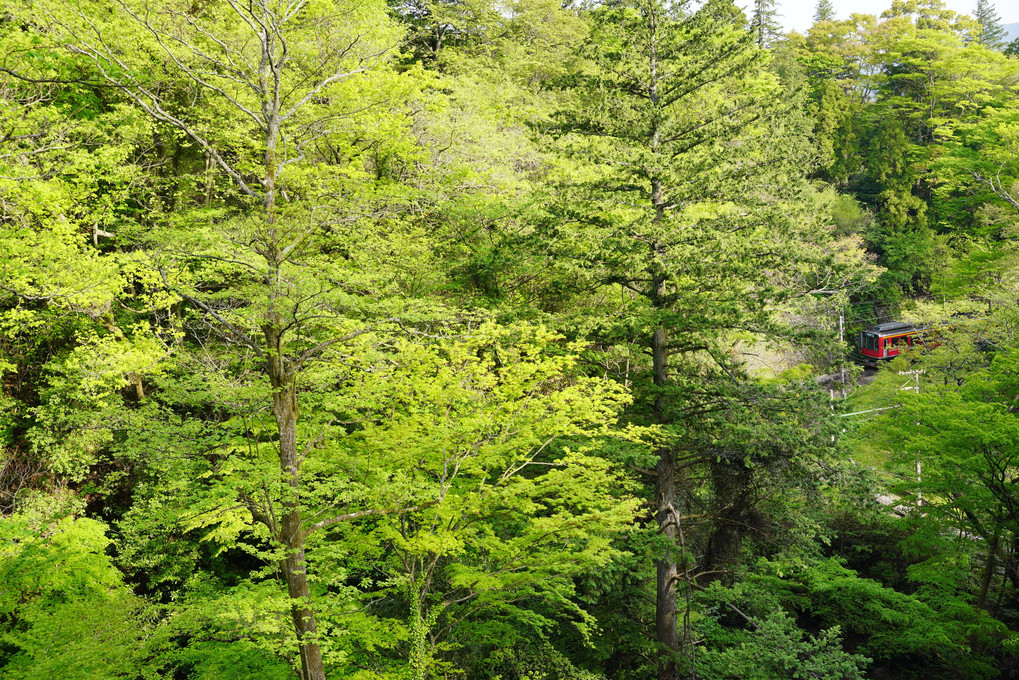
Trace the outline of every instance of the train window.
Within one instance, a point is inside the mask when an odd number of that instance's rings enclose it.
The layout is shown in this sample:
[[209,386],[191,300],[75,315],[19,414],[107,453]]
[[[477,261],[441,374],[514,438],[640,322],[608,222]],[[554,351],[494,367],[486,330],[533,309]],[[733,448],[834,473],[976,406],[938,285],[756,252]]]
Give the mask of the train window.
[[878,351],[879,349],[879,340],[876,334],[870,333],[862,333],[862,345],[863,349]]

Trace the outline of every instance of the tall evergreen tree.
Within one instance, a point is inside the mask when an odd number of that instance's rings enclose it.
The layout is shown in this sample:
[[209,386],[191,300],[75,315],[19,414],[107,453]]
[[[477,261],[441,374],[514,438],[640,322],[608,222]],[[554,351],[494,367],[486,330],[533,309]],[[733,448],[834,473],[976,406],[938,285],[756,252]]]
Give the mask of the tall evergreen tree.
[[979,41],[990,49],[1001,50],[1006,44],[1006,33],[994,6],[991,0],[978,0],[974,17],[979,22],[981,29]]
[[[787,178],[804,159],[790,159],[792,145],[774,142],[790,118],[778,110],[782,89],[765,67],[768,54],[756,46],[757,35],[728,20],[733,8],[729,0],[713,0],[693,14],[685,14],[658,0],[632,0],[596,10],[587,66],[577,89],[576,108],[564,113],[565,145],[582,165],[545,241],[554,245],[563,261],[584,263],[585,277],[597,280],[596,286],[623,291],[624,308],[603,313],[596,332],[603,347],[640,347],[646,358],[626,376],[635,387],[634,421],[659,426],[666,436],[654,452],[654,526],[663,543],[656,557],[656,632],[660,680],[677,680],[694,655],[689,596],[698,583],[717,579],[738,558],[756,474],[785,454],[761,440],[761,447],[728,428],[752,419],[740,404],[748,392],[767,403],[775,396],[763,394],[731,351],[732,331],[768,334],[775,330],[769,306],[777,301],[770,277],[790,265],[789,250],[775,241],[785,239],[787,225],[770,201],[788,187]],[[711,521],[696,511],[707,495]],[[768,442],[794,441],[772,433]]]
[[818,0],[815,11],[814,19],[815,23],[825,21],[833,21],[836,17],[835,10],[831,0]]
[[750,25],[758,47],[763,48],[768,47],[781,35],[781,27],[778,20],[778,12],[776,6],[776,0],[754,0],[754,7]]

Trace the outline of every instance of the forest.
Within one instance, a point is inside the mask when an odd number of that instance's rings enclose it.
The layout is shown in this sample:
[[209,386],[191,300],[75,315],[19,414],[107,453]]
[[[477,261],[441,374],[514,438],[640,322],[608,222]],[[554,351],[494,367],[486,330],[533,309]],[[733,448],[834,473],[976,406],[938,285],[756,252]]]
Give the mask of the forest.
[[[933,0],[893,0],[881,15],[853,14],[820,0],[809,31],[783,33],[774,0],[755,0],[748,11],[724,0],[7,0],[0,4],[0,678],[90,680],[911,680],[1019,678],[1019,25],[1004,26],[991,0],[980,0],[972,18]],[[860,366],[862,332],[889,321],[920,330],[877,370]]]

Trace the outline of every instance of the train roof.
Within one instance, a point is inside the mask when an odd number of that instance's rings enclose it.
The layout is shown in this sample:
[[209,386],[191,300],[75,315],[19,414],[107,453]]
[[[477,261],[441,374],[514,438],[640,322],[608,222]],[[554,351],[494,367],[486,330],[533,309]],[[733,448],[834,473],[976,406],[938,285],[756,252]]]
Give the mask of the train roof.
[[875,325],[869,329],[865,330],[864,332],[874,333],[880,336],[895,335],[919,330],[923,327],[917,325],[904,322],[888,322]]

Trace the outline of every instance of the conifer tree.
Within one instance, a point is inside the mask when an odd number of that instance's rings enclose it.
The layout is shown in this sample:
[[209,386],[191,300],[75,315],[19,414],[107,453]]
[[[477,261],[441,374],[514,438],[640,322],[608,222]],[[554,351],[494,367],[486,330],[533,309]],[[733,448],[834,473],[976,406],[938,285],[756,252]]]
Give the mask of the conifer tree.
[[[633,303],[600,326],[605,345],[615,342],[642,348],[648,362],[635,371],[635,421],[660,426],[667,436],[654,453],[654,522],[664,544],[656,558],[656,630],[660,680],[677,680],[695,654],[687,597],[699,573],[709,581],[735,560],[742,536],[729,530],[743,518],[726,517],[721,532],[702,526],[703,556],[691,559],[691,496],[697,474],[709,475],[713,498],[725,498],[719,513],[744,511],[751,503],[734,491],[748,489],[743,441],[722,453],[699,457],[723,440],[724,418],[698,420],[697,414],[737,411],[740,395],[756,388],[740,380],[742,370],[726,348],[727,329],[772,328],[766,304],[773,291],[764,272],[784,269],[791,259],[764,264],[771,256],[788,251],[782,246],[764,244],[787,233],[777,213],[770,213],[759,187],[781,188],[792,168],[794,144],[776,144],[774,137],[788,117],[777,106],[782,93],[776,78],[763,67],[768,54],[756,46],[758,35],[726,20],[735,8],[726,0],[713,0],[693,14],[684,14],[657,0],[637,0],[596,10],[585,70],[576,89],[576,108],[563,113],[566,147],[585,168],[562,194],[570,196],[544,240],[555,244],[563,261],[582,262],[586,273],[607,287],[618,286]],[[765,468],[766,453],[755,467]]]
[[974,17],[979,22],[981,29],[979,42],[991,49],[1000,50],[1006,45],[1006,34],[995,8],[990,0],[978,0]]
[[754,0],[754,8],[751,20],[751,29],[754,34],[757,46],[762,49],[770,46],[779,36],[781,32],[776,5],[776,0]]
[[814,23],[825,21],[833,21],[835,18],[835,10],[831,0],[818,0],[816,7],[814,18]]

